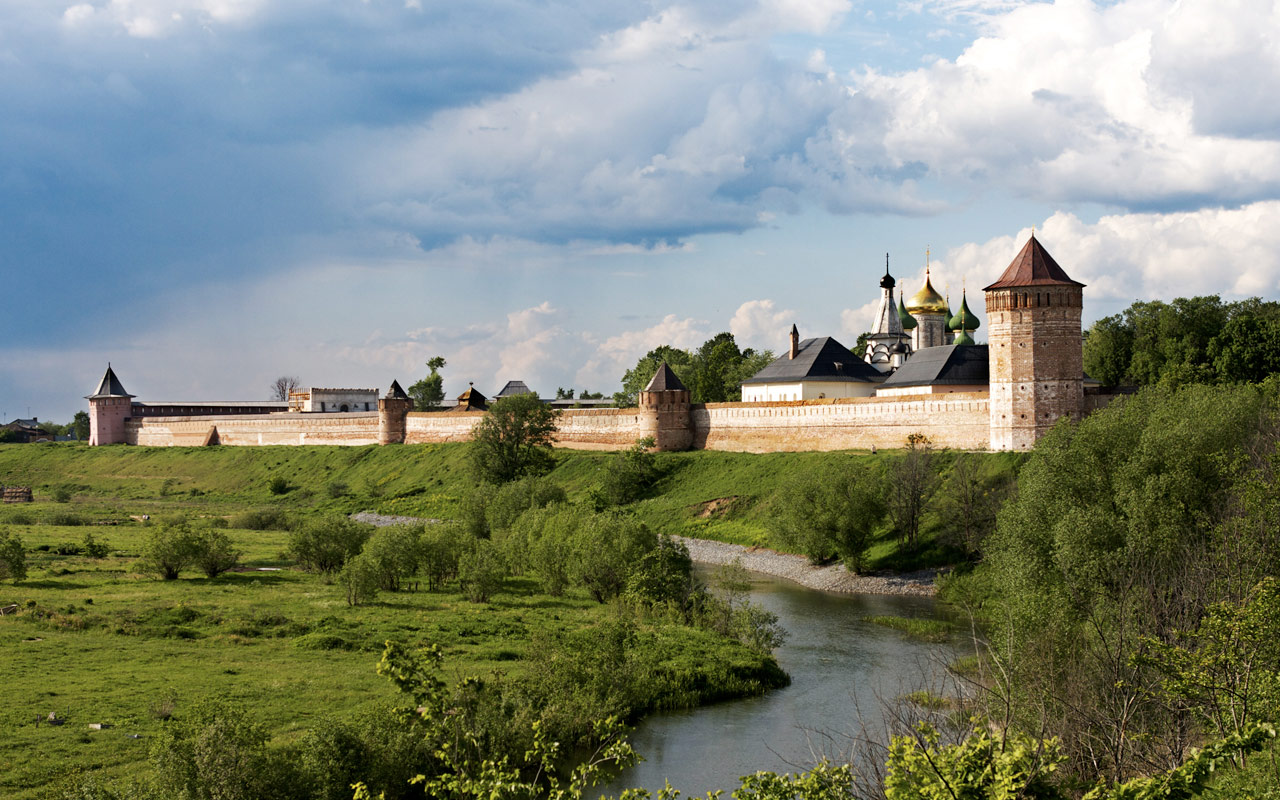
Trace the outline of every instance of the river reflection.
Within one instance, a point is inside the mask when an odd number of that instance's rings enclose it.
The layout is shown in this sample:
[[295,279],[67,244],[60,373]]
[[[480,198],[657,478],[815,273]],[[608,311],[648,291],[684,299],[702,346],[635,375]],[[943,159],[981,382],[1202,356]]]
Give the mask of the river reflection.
[[778,615],[789,636],[777,653],[778,661],[791,676],[792,685],[761,697],[724,703],[688,712],[657,715],[646,720],[632,733],[631,742],[645,760],[597,791],[613,797],[629,786],[657,792],[667,781],[686,795],[700,796],[708,790],[737,788],[739,777],[760,770],[793,772],[810,765],[826,744],[812,732],[853,733],[857,728],[859,708],[878,720],[878,696],[895,696],[917,681],[936,646],[908,639],[899,632],[864,622],[863,617],[882,615],[934,617],[934,600],[927,598],[872,595],[838,595],[808,590],[790,582],[754,575],[751,600]]

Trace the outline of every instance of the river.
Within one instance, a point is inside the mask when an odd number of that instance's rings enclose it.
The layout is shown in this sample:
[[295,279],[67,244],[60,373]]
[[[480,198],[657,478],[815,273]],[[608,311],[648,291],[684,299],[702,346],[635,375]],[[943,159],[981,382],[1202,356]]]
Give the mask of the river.
[[911,640],[899,632],[862,621],[864,617],[882,615],[935,617],[935,602],[930,598],[883,595],[840,595],[808,590],[788,581],[755,575],[750,599],[777,614],[789,637],[775,655],[793,680],[790,686],[759,697],[723,703],[686,712],[656,715],[641,722],[630,739],[643,760],[608,785],[587,794],[615,796],[628,787],[646,788],[655,794],[668,781],[687,796],[699,797],[709,790],[724,789],[726,797],[738,784],[739,777],[759,770],[796,772],[812,764],[816,752],[832,750],[833,745],[814,733],[848,734],[857,731],[859,712],[879,720],[878,696],[894,697],[915,686],[939,646]]

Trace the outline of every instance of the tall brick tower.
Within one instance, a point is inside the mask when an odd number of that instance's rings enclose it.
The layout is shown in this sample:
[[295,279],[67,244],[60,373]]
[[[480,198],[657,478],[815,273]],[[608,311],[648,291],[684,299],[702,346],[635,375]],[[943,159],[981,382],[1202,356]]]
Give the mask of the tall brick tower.
[[990,447],[994,450],[1027,450],[1063,416],[1079,420],[1083,404],[1081,314],[1083,284],[1071,279],[1033,235],[998,280],[985,288],[990,357]]
[[690,393],[666,362],[662,362],[649,384],[639,393],[639,406],[641,410],[643,434],[654,437],[657,450],[664,451],[686,450],[691,446],[693,439]]
[[89,442],[90,446],[120,443],[125,443],[125,420],[131,416],[131,401],[134,395],[127,393],[109,365],[94,393],[86,397],[90,406],[90,433]]
[[407,413],[412,409],[413,400],[406,394],[397,381],[393,380],[388,392],[378,400],[379,423],[378,444],[383,445],[396,443],[403,444],[406,438],[406,425]]

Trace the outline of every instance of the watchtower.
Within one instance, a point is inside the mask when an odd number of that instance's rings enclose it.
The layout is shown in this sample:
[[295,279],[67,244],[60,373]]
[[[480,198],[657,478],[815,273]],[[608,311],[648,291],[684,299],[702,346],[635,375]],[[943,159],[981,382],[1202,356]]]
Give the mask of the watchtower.
[[1083,378],[1081,322],[1083,284],[1071,279],[1033,235],[998,280],[985,288],[989,335],[990,381],[990,447],[994,450],[1027,450],[1063,416],[1079,420],[1083,404]]
[[131,416],[132,399],[134,395],[127,393],[113,371],[109,363],[105,373],[94,393],[86,397],[90,406],[90,429],[89,444],[93,446],[126,442],[125,429],[125,420]]
[[647,386],[639,394],[639,405],[641,412],[642,435],[653,436],[657,450],[664,451],[686,450],[691,446],[693,440],[690,393],[666,362],[663,362]]
[[407,431],[406,423],[408,412],[412,409],[413,401],[404,391],[397,381],[393,380],[388,392],[378,400],[379,425],[378,436],[378,443],[382,445],[405,442]]

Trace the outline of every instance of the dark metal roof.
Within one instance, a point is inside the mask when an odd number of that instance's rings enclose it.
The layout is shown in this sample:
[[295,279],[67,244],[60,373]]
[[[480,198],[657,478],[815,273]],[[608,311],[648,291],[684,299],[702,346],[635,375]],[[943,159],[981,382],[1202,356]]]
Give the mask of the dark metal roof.
[[387,399],[395,399],[400,400],[409,399],[408,396],[400,385],[397,380],[393,380],[386,396]]
[[1083,287],[1084,284],[1071,279],[1033,235],[997,281],[986,287],[985,292],[994,289],[1046,285],[1070,285]]
[[92,399],[112,397],[135,397],[125,390],[113,371],[109,363],[106,371],[98,386],[97,390],[92,394],[86,397],[86,399]]
[[687,391],[687,388],[664,360],[650,381],[643,390],[647,392],[666,391]]
[[987,345],[953,345],[925,348],[917,351],[883,383],[883,388],[934,385],[989,385],[989,354]]
[[531,394],[532,392],[526,384],[522,381],[508,381],[506,385],[495,395],[495,399],[498,399],[523,394]]
[[793,359],[786,353],[747,380],[742,384],[778,383],[805,380],[843,381],[854,382],[882,382],[885,376],[832,337],[818,337],[802,341],[799,345],[797,356]]

